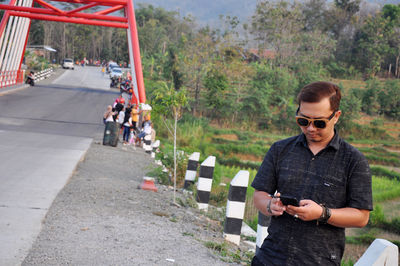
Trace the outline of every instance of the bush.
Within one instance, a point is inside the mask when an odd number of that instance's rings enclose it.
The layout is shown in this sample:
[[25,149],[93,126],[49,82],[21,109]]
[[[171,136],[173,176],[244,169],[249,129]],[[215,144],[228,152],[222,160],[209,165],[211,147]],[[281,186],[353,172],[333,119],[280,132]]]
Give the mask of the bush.
[[[174,160],[173,147],[170,147],[166,145],[161,147],[160,152],[158,155],[161,161],[168,171],[168,182],[167,181],[165,175],[162,175],[158,178],[163,182],[167,182],[166,184],[170,184],[170,186],[173,182],[174,166]],[[187,166],[187,157],[183,151],[177,151],[177,162],[176,181],[177,187],[183,187]]]
[[228,191],[227,187],[221,186],[217,186],[211,190],[209,202],[211,205],[218,206],[218,207],[225,206],[228,198]]
[[260,167],[261,163],[259,162],[246,161],[242,161],[236,157],[231,157],[233,158],[218,158],[219,163],[223,165],[234,166],[244,169],[250,168],[251,169],[257,169]]
[[377,166],[370,166],[370,167],[372,174],[372,175],[379,176],[387,177],[391,179],[394,179],[400,181],[400,173],[395,172],[383,167]]
[[340,106],[340,110],[342,111],[342,114],[340,118],[338,123],[337,128],[340,131],[341,135],[348,134],[354,129],[354,124],[355,126],[354,120],[358,119],[360,116],[361,106],[361,102],[359,89],[352,89],[348,94],[342,98]]
[[370,115],[374,115],[379,114],[380,109],[381,107],[378,100],[378,92],[380,91],[381,87],[381,86],[380,82],[376,79],[372,79],[367,81],[367,87],[362,96],[362,110],[368,114]]
[[345,131],[340,131],[342,132],[347,136],[353,135],[352,136],[353,139],[364,139],[385,140],[389,140],[394,139],[383,129],[373,127],[366,125],[361,125],[353,122],[353,126],[349,128],[348,129],[347,127]]
[[373,226],[377,226],[385,222],[385,218],[382,206],[378,204],[377,204],[372,212],[370,212],[369,224]]
[[381,227],[384,229],[397,234],[400,234],[400,219],[398,216],[390,221],[384,221]]
[[389,117],[400,120],[400,81],[398,80],[387,80],[384,85],[384,86],[378,95],[378,99],[380,106],[380,112],[384,114]]

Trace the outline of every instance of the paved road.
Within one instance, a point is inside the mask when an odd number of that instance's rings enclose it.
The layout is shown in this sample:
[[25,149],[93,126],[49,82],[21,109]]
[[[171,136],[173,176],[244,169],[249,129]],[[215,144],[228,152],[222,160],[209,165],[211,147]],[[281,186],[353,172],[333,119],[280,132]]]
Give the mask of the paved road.
[[70,70],[63,73],[56,78],[40,82],[34,87],[0,96],[0,227],[0,265],[18,265],[22,262],[40,231],[42,221],[49,207],[58,193],[64,186],[73,172],[77,163],[84,155],[95,135],[102,134],[103,129],[102,116],[106,105],[111,104],[118,94],[109,90],[109,79],[101,73],[100,69],[95,67],[77,67],[74,71]]

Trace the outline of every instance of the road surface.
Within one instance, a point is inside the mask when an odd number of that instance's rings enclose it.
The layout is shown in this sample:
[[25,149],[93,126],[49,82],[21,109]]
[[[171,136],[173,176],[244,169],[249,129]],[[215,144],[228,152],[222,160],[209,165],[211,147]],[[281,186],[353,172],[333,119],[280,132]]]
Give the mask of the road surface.
[[66,70],[60,75],[38,83],[33,87],[0,96],[0,236],[0,265],[18,265],[22,262],[41,229],[41,223],[58,192],[64,187],[75,168],[78,161],[83,157],[93,138],[97,134],[103,133],[102,115],[107,105],[111,104],[117,96],[117,92],[109,90],[109,80],[107,76],[103,75],[98,67],[76,67],[75,70]]

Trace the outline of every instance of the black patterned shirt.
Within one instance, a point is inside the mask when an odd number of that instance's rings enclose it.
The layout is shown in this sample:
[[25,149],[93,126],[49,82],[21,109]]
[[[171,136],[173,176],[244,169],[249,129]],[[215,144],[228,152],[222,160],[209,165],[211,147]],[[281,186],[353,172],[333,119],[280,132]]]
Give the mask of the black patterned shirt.
[[[274,143],[269,150],[252,184],[255,189],[273,194],[277,191],[284,195],[294,196],[298,199],[309,199],[333,209],[348,207],[367,210],[372,210],[372,194],[370,169],[367,160],[358,150],[343,140],[336,133],[328,145],[316,155],[310,151],[304,134],[293,137]],[[327,224],[317,224],[315,220],[306,222],[295,218],[285,212],[280,216],[273,216],[268,231],[268,236],[256,255],[258,259],[267,265],[340,265],[345,245],[345,234],[344,229]]]

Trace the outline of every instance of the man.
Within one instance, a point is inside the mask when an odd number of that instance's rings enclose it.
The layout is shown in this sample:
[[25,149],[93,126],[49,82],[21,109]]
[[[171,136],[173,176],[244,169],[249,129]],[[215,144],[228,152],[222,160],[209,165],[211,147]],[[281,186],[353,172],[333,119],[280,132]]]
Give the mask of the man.
[[[339,137],[334,127],[341,115],[339,108],[341,94],[339,89],[336,85],[326,82],[316,82],[305,86],[299,93],[298,98],[299,107],[296,114],[296,120],[303,134],[274,143],[269,150],[252,184],[255,189],[254,198],[254,203],[259,211],[268,216],[272,216],[270,225],[268,229],[268,235],[259,251],[253,259],[252,265],[340,265],[345,245],[345,227],[363,227],[367,224],[372,206],[371,174],[368,163],[363,155],[356,149]],[[283,204],[284,196],[295,197],[299,202],[299,207]]]

